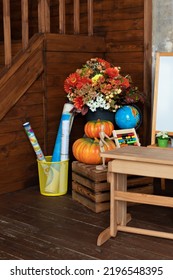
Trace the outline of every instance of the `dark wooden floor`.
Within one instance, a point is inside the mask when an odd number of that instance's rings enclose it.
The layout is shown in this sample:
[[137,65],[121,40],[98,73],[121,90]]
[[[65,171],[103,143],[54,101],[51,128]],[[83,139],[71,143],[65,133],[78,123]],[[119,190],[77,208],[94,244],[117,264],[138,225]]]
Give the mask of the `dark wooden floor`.
[[[0,196],[0,259],[22,259],[26,260],[30,259],[35,260],[53,259],[70,260],[87,259],[124,260],[131,260],[135,259],[140,260],[144,259],[149,260],[173,259],[173,241],[164,239],[119,232],[117,237],[110,240],[100,247],[96,246],[97,236],[103,229],[109,225],[109,211],[104,212],[97,214],[92,212],[72,199],[70,194],[59,197],[47,197],[40,195],[38,188],[29,188],[24,190]],[[173,231],[173,209],[140,205],[129,206],[129,210],[133,218],[130,224],[134,226],[142,226],[149,229],[154,229],[165,230],[169,232]]]

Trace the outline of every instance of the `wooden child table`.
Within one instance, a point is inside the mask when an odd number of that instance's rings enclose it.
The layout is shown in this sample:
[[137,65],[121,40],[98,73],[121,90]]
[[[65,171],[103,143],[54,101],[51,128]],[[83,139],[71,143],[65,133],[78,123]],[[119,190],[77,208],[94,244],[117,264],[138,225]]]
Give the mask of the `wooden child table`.
[[169,179],[173,179],[173,150],[164,149],[159,149],[137,146],[127,146],[122,148],[117,149],[101,153],[102,157],[114,159],[108,163],[108,180],[110,183],[110,227],[101,232],[97,240],[97,245],[100,246],[110,238],[115,237],[118,231],[140,234],[164,238],[173,239],[173,233],[170,233],[127,226],[127,222],[132,218],[127,213],[127,202],[132,202],[169,207],[173,207],[173,198],[147,194],[133,193],[127,191],[127,174]]

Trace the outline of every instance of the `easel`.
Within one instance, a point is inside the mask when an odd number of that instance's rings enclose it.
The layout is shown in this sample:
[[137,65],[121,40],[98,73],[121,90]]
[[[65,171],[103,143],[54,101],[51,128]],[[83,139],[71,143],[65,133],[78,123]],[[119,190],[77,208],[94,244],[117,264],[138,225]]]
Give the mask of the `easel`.
[[[152,119],[151,145],[148,147],[155,147],[160,149],[162,149],[157,146],[156,139],[156,134],[160,131],[167,131],[169,135],[169,136],[173,136],[173,123],[170,117],[170,116],[172,112],[172,104],[171,106],[173,99],[172,87],[173,83],[172,81],[173,61],[173,53],[159,52],[157,52],[156,55],[155,77],[154,92],[153,114]],[[161,189],[165,191],[165,180],[163,177],[161,180]],[[168,148],[163,148],[172,150],[173,149],[169,145]]]

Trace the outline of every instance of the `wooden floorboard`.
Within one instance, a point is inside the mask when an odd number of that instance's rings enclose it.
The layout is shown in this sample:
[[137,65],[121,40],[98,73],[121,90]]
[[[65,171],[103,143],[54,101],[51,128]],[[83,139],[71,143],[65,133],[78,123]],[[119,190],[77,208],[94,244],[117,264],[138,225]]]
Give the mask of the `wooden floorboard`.
[[[154,237],[119,232],[116,238],[112,238],[100,247],[96,246],[97,237],[100,232],[109,225],[109,211],[99,213],[95,213],[85,207],[72,199],[71,194],[58,197],[47,197],[40,194],[38,187],[35,187],[11,193],[0,195],[0,259],[10,259],[15,260],[22,259],[26,260],[30,259],[37,260],[51,259],[72,260],[94,260],[98,259],[103,260],[144,260],[142,259],[150,260],[173,259],[173,241]],[[151,229],[164,230],[169,232],[173,232],[173,209],[167,208],[144,205],[133,205],[128,207],[129,211],[132,215],[132,220],[129,225],[143,227],[147,229]]]

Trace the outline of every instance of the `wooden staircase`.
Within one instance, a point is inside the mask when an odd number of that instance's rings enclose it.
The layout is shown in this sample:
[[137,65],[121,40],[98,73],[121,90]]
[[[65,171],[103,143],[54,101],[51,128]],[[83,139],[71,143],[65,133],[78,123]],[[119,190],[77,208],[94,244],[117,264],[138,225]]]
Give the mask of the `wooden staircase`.
[[[79,1],[75,1],[76,7],[75,14],[77,18],[75,22],[75,35],[64,34],[65,30],[64,24],[65,19],[61,17],[61,34],[52,34],[47,32],[49,25],[49,20],[45,23],[44,21],[46,17],[42,16],[39,21],[39,27],[41,31],[28,40],[25,34],[21,42],[18,41],[11,44],[10,32],[6,32],[6,48],[0,47],[0,62],[1,66],[0,79],[0,159],[2,163],[0,169],[0,176],[1,180],[0,189],[0,194],[14,191],[34,185],[38,185],[38,177],[36,156],[30,144],[23,128],[23,123],[29,121],[37,137],[39,143],[45,155],[51,155],[52,153],[63,106],[66,101],[66,96],[63,89],[63,83],[66,77],[77,68],[86,60],[96,56],[104,57],[106,49],[104,38],[91,36],[92,30],[91,20],[89,22],[89,28],[90,36],[81,36],[78,29],[79,11]],[[79,116],[76,120],[78,124],[74,124],[71,134],[71,141],[75,140],[83,129],[83,118]],[[44,11],[47,7],[47,0],[39,0],[37,6],[41,9],[39,15],[41,16],[41,11],[47,14],[50,14]],[[60,10],[64,12],[64,5],[65,1],[60,1]],[[7,17],[9,5],[7,5],[5,11]],[[26,18],[22,16],[26,29]],[[24,5],[25,15],[27,10],[27,5]],[[10,0],[5,0],[4,3],[9,4]],[[27,4],[27,0],[22,0],[23,4]],[[92,18],[92,14],[90,10],[90,20]],[[5,64],[2,69],[2,65],[5,60]],[[88,6],[92,9],[92,5]],[[92,3],[91,0],[87,2]]]
[[[0,120],[4,117],[7,112],[14,106],[19,99],[26,91],[43,71],[44,65],[43,58],[44,38],[45,34],[50,34],[50,9],[51,1],[45,0],[38,0],[38,34],[36,34],[31,38],[29,38],[29,0],[21,0],[21,18],[22,36],[21,41],[12,41],[11,36],[11,20],[10,16],[11,10],[10,8],[11,0],[3,0],[3,11],[4,33],[4,42],[0,42]],[[66,9],[65,0],[59,0],[59,22],[59,34],[66,34]],[[74,0],[74,34],[80,34],[80,0]],[[87,0],[88,26],[88,35],[93,36],[93,0]]]
[[[32,39],[28,45],[27,49],[24,51],[19,51],[15,57],[14,57],[12,65],[9,69],[4,68],[0,76],[0,121],[4,117],[7,112],[13,107],[23,94],[24,94],[43,71],[44,67],[43,62],[43,49],[44,35],[35,35]],[[20,45],[21,44],[14,44],[16,52]]]

